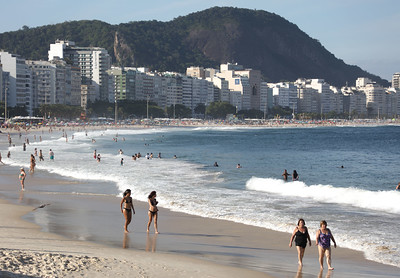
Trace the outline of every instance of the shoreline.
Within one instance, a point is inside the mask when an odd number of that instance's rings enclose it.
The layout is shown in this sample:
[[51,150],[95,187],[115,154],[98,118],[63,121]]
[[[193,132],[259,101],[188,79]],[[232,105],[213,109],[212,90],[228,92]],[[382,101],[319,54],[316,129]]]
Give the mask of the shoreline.
[[[8,191],[2,190],[0,200],[10,194],[14,194],[14,198],[6,197],[7,202],[21,202],[25,205],[7,204],[3,210],[7,212],[14,211],[16,206],[20,207],[24,212],[16,217],[20,218],[23,214],[23,229],[35,227],[36,231],[23,236],[24,240],[30,235],[35,239],[34,243],[15,245],[15,239],[12,245],[3,244],[9,252],[23,249],[29,252],[36,250],[43,250],[43,246],[36,240],[38,232],[48,241],[53,241],[50,245],[53,249],[45,248],[46,252],[57,253],[60,249],[62,254],[66,256],[72,252],[81,256],[88,256],[86,249],[93,245],[101,245],[97,248],[106,250],[116,258],[125,256],[130,257],[134,253],[139,252],[138,256],[148,257],[157,254],[162,257],[170,255],[177,256],[178,261],[188,258],[203,266],[216,261],[222,267],[232,268],[237,267],[243,271],[255,272],[251,273],[252,277],[284,277],[300,275],[310,275],[314,277],[320,276],[316,246],[307,247],[302,271],[297,273],[297,254],[295,248],[288,248],[289,234],[228,221],[189,215],[160,208],[159,228],[161,233],[156,237],[153,233],[153,226],[148,238],[145,231],[147,204],[139,201],[134,201],[136,213],[133,217],[133,222],[130,226],[131,232],[126,238],[122,231],[123,218],[119,213],[115,212],[113,217],[118,224],[111,227],[112,233],[119,233],[119,241],[111,241],[106,238],[74,238],[61,233],[38,231],[43,229],[30,221],[26,223],[26,217],[41,213],[45,215],[52,210],[64,210],[66,206],[77,204],[83,205],[82,210],[92,206],[98,211],[98,217],[104,217],[105,212],[101,210],[100,205],[106,211],[112,209],[118,210],[120,198],[109,196],[81,196],[61,195],[63,200],[67,204],[57,203],[59,195],[31,190],[29,187],[38,186],[44,180],[51,184],[60,181],[50,177],[41,177],[29,185],[22,198],[32,207],[27,207],[20,197],[19,192],[8,185]],[[343,248],[333,249],[333,260],[334,272],[341,277],[361,277],[367,273],[371,277],[380,277],[384,274],[388,277],[397,277],[398,268],[366,260],[361,252]],[[44,202],[51,202],[51,206],[32,212],[32,208]],[[101,252],[94,251],[88,255],[103,259],[110,258]],[[71,249],[69,241],[73,242],[73,246],[82,246],[80,250]],[[59,221],[69,226],[69,221],[64,218]],[[322,274],[327,277],[332,274],[325,269]],[[61,230],[65,230],[65,226],[54,223]],[[6,182],[10,181],[14,175],[7,175]],[[61,243],[68,241],[68,248]],[[227,277],[222,275],[217,275],[209,277]],[[68,199],[81,199],[72,201]],[[155,275],[150,277],[163,277]],[[71,213],[66,210],[65,214]],[[3,232],[0,236],[5,237]]]
[[[294,248],[289,249],[287,245],[291,234],[283,233],[228,221],[194,216],[161,208],[162,212],[159,224],[161,234],[156,238],[157,254],[178,254],[185,257],[189,256],[203,259],[199,263],[210,261],[218,262],[223,265],[237,265],[243,270],[254,269],[276,277],[285,277],[297,275],[297,254]],[[29,203],[37,205],[45,199],[53,204],[37,212],[46,212],[42,217],[48,221],[53,219],[49,210],[66,210],[64,217],[77,211],[67,211],[72,207],[83,206],[78,216],[87,216],[84,212],[88,208],[93,215],[97,215],[101,221],[103,215],[118,208],[120,198],[105,196],[78,196],[70,194],[50,194],[46,191],[40,191],[33,189],[44,185],[51,186],[67,183],[64,178],[40,170],[28,178],[33,182],[24,193],[24,199]],[[336,268],[335,273],[341,277],[360,277],[368,273],[372,277],[379,277],[383,273],[388,277],[396,277],[397,268],[366,260],[361,252],[340,248],[333,250],[333,264]],[[305,266],[300,275],[320,276],[315,245],[306,249]],[[15,173],[11,173],[1,166],[0,171],[2,175],[2,183],[7,181],[9,190],[5,193],[14,194],[13,201],[17,202],[20,197],[19,186],[16,191],[10,184],[17,182]],[[129,241],[140,252],[144,252],[147,248],[148,240],[144,231],[138,230],[134,227],[133,234]],[[120,252],[123,239],[121,234],[118,242],[110,242],[103,238],[83,238],[77,242],[103,244]],[[143,229],[146,222],[147,204],[134,200],[138,215],[133,217],[133,225],[139,220]],[[117,232],[122,229],[123,219],[120,213],[113,213],[111,218],[116,218],[117,229],[112,228],[111,233]],[[73,216],[67,224],[75,225],[80,223]],[[61,225],[57,227],[60,231],[66,228]],[[327,277],[329,273],[325,270],[322,274]],[[57,221],[63,222],[66,218],[62,218]],[[61,195],[63,202],[57,200]],[[150,241],[151,246],[154,237]],[[214,277],[225,277],[223,276],[210,276]]]

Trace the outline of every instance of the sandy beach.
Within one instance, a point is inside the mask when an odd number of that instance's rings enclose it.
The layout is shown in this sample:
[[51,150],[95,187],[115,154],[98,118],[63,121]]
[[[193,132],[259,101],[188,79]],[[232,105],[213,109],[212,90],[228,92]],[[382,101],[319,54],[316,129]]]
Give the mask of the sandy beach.
[[[160,207],[159,235],[154,235],[153,228],[148,236],[145,230],[147,219],[147,204],[135,201],[136,214],[130,227],[131,233],[123,234],[123,218],[119,209],[119,198],[106,195],[74,194],[51,189],[68,185],[71,181],[53,174],[38,171],[26,178],[26,191],[21,193],[17,178],[18,168],[0,164],[1,208],[0,212],[2,221],[0,228],[1,246],[0,274],[4,277],[118,277],[130,275],[134,277],[323,277],[398,277],[399,268],[365,260],[363,253],[339,247],[333,250],[333,261],[334,271],[320,271],[317,259],[317,250],[312,236],[313,246],[307,247],[302,270],[297,269],[297,253],[295,247],[288,248],[290,234],[270,230],[231,222],[200,217],[172,211]],[[4,158],[6,146],[6,136],[2,135],[0,147]],[[35,210],[40,204],[51,204]],[[314,235],[316,227],[308,227]]]

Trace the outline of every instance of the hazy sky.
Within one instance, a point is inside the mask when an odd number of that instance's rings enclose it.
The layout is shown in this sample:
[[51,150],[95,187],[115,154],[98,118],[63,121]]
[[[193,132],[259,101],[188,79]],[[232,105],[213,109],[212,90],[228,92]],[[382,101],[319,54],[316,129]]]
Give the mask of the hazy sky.
[[369,72],[390,80],[393,73],[400,72],[400,0],[245,0],[156,0],[146,1],[122,0],[118,1],[102,0],[71,0],[67,1],[53,0],[1,0],[0,32],[13,31],[20,29],[24,25],[34,27],[72,20],[91,19],[98,19],[112,24],[125,23],[130,21],[151,20],[168,21],[177,17],[216,6],[229,6],[262,10],[275,13],[294,23],[311,37],[319,40],[326,49],[349,64],[357,65]]

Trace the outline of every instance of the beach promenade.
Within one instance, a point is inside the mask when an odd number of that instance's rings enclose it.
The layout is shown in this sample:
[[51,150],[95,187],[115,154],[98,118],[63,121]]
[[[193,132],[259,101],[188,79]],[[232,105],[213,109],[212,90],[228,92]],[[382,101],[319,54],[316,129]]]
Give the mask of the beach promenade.
[[[153,230],[149,235],[144,231],[147,220],[147,203],[134,201],[136,213],[130,226],[131,233],[125,235],[122,230],[123,218],[119,209],[120,198],[100,195],[82,195],[38,190],[44,187],[58,187],[72,181],[38,170],[32,175],[27,175],[26,190],[21,193],[18,178],[18,167],[0,164],[0,207],[1,220],[0,231],[1,242],[0,276],[5,277],[198,277],[381,277],[398,277],[399,268],[381,264],[364,259],[363,253],[339,247],[333,250],[333,261],[334,271],[320,271],[317,259],[317,249],[312,238],[313,246],[307,246],[303,269],[297,269],[297,250],[288,247],[290,234],[270,230],[231,222],[200,217],[172,211],[160,207],[159,235],[154,235]],[[68,231],[83,228],[87,225],[94,226],[89,229],[99,231],[88,238],[74,238]],[[4,158],[7,145],[6,133],[0,136],[0,148]],[[48,210],[57,211],[62,218],[46,218]],[[26,220],[33,220],[44,225],[39,226]],[[45,207],[33,210],[42,204],[50,204]],[[87,221],[87,214],[92,221]]]

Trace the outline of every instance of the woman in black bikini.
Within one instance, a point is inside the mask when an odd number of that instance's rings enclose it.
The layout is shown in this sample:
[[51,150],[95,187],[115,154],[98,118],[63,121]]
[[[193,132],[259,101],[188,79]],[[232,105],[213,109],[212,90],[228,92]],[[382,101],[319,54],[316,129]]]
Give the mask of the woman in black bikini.
[[[131,221],[132,217],[132,210],[134,215],[135,213],[135,212],[131,195],[131,191],[132,190],[128,189],[123,193],[123,197],[120,204],[121,210],[125,218],[125,222],[124,229],[125,233],[126,233],[130,232],[127,230],[127,228]],[[124,206],[123,208],[123,204],[125,204]]]
[[309,242],[310,247],[311,245],[311,240],[308,231],[307,226],[306,228],[304,219],[299,219],[297,226],[294,230],[290,240],[289,247],[293,246],[292,245],[293,240],[295,237],[295,243],[297,248],[298,254],[298,263],[301,268],[303,266],[302,261],[307,243],[307,239]]
[[158,216],[158,210],[157,206],[158,202],[156,200],[156,191],[152,191],[148,197],[149,209],[148,216],[149,214],[149,220],[147,226],[147,232],[149,232],[149,228],[151,223],[154,217],[154,223],[155,233],[158,234],[157,220]]

